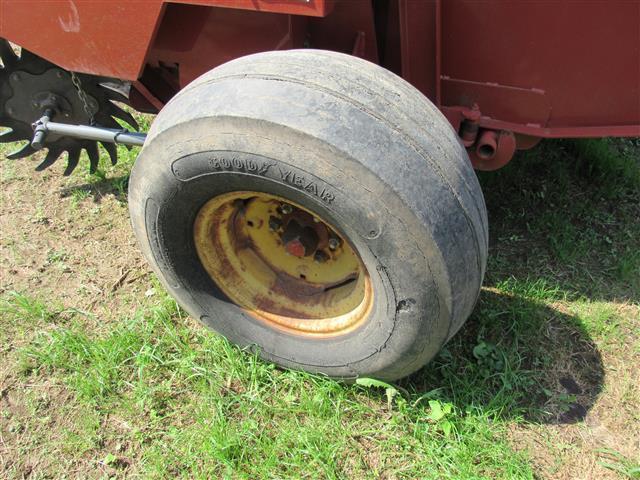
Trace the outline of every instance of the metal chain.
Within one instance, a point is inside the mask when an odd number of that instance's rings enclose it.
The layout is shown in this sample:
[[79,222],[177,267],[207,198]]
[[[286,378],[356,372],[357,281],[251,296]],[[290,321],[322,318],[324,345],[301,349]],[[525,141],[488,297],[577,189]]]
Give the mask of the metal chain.
[[83,105],[83,109],[88,116],[90,120],[90,125],[94,125],[94,113],[89,104],[88,100],[87,95],[82,88],[81,80],[74,72],[70,72],[71,76],[72,82],[77,91],[78,96],[81,101]]

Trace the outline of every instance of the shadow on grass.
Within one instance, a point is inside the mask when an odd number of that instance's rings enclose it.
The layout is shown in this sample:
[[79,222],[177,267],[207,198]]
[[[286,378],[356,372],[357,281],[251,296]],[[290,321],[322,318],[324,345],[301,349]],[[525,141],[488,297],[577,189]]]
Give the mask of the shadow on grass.
[[[640,168],[640,142],[604,139],[584,141],[547,141],[530,151],[518,153],[509,165],[496,172],[480,172],[479,176],[488,208],[490,232],[490,253],[485,286],[501,288],[503,282],[511,282],[511,290],[517,291],[536,281],[549,292],[555,290],[555,300],[584,298],[589,300],[640,303]],[[619,153],[620,141],[625,148],[624,155]]]
[[77,185],[75,185],[61,189],[60,196],[63,198],[76,196],[85,197],[91,196],[95,203],[100,203],[105,195],[113,195],[118,201],[123,203],[127,202],[127,193],[129,178],[129,174],[126,174],[111,178],[106,178],[105,176],[97,177],[96,181],[92,181]]
[[514,295],[508,295],[485,289],[472,316],[461,330],[448,344],[437,358],[420,371],[399,383],[415,397],[425,396],[453,404],[462,412],[478,409],[494,414],[501,418],[524,418],[529,421],[543,423],[573,423],[584,419],[603,388],[604,372],[601,356],[596,346],[577,318],[560,312],[542,303]]
[[488,210],[490,230],[489,262],[480,301],[468,322],[434,361],[401,384],[415,396],[426,395],[455,405],[463,411],[476,408],[507,418],[522,417],[532,422],[549,423],[572,423],[584,419],[603,388],[604,372],[601,355],[580,318],[554,308],[564,300],[623,302],[640,302],[640,141],[606,140],[544,142],[533,150],[519,153],[508,166],[496,172],[479,172]]

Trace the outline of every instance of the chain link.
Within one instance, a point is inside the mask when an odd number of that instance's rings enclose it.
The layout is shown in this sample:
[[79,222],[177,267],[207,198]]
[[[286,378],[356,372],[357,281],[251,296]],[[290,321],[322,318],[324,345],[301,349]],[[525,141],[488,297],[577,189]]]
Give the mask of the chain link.
[[73,84],[76,89],[79,98],[83,104],[83,108],[88,117],[90,121],[90,125],[94,125],[94,113],[92,108],[90,107],[88,97],[82,88],[81,79],[73,72],[71,72],[71,79]]

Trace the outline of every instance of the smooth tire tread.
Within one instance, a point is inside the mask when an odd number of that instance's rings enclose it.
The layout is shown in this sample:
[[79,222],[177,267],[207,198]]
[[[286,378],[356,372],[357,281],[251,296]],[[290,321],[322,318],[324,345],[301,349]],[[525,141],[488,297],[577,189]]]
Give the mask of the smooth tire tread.
[[[366,61],[337,53],[306,50],[257,54],[227,63],[198,78],[169,102],[155,120],[140,158],[133,169],[130,185],[132,222],[143,250],[165,284],[189,311],[240,345],[258,344],[264,357],[285,366],[321,372],[334,377],[351,378],[364,375],[387,379],[403,377],[425,364],[462,325],[475,305],[486,266],[488,242],[486,210],[480,188],[464,149],[444,116],[420,93],[399,77]],[[258,325],[232,324],[229,319],[242,313],[229,310],[227,319],[226,305],[202,296],[202,278],[195,283],[180,271],[180,261],[190,261],[189,252],[173,252],[184,240],[189,224],[177,228],[183,236],[171,246],[173,233],[167,225],[182,222],[170,209],[182,208],[186,213],[205,198],[198,188],[213,192],[248,183],[255,189],[271,189],[313,209],[318,208],[353,238],[374,273],[379,303],[368,324],[352,335],[318,344],[273,334]],[[245,169],[246,162],[270,162],[283,178],[256,175]],[[150,201],[157,203],[158,216],[150,225],[143,207]],[[227,170],[208,172],[217,154],[231,165]],[[335,192],[336,202],[323,203],[315,188]],[[176,161],[184,171],[195,171],[194,176],[176,182]],[[224,310],[219,319],[213,318],[213,305]]]

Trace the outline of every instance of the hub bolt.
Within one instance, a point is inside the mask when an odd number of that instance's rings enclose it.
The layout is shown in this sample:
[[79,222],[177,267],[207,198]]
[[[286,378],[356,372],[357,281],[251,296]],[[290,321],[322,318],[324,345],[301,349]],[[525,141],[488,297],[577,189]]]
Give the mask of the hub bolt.
[[275,231],[279,230],[282,226],[282,222],[279,218],[271,216],[268,223],[270,231]]
[[328,245],[330,250],[335,250],[339,247],[340,243],[339,239],[333,237],[328,240]]
[[293,212],[293,208],[291,205],[283,203],[280,208],[283,214],[287,215]]
[[323,263],[327,261],[329,257],[327,253],[322,250],[317,250],[314,255],[314,260],[319,263]]

